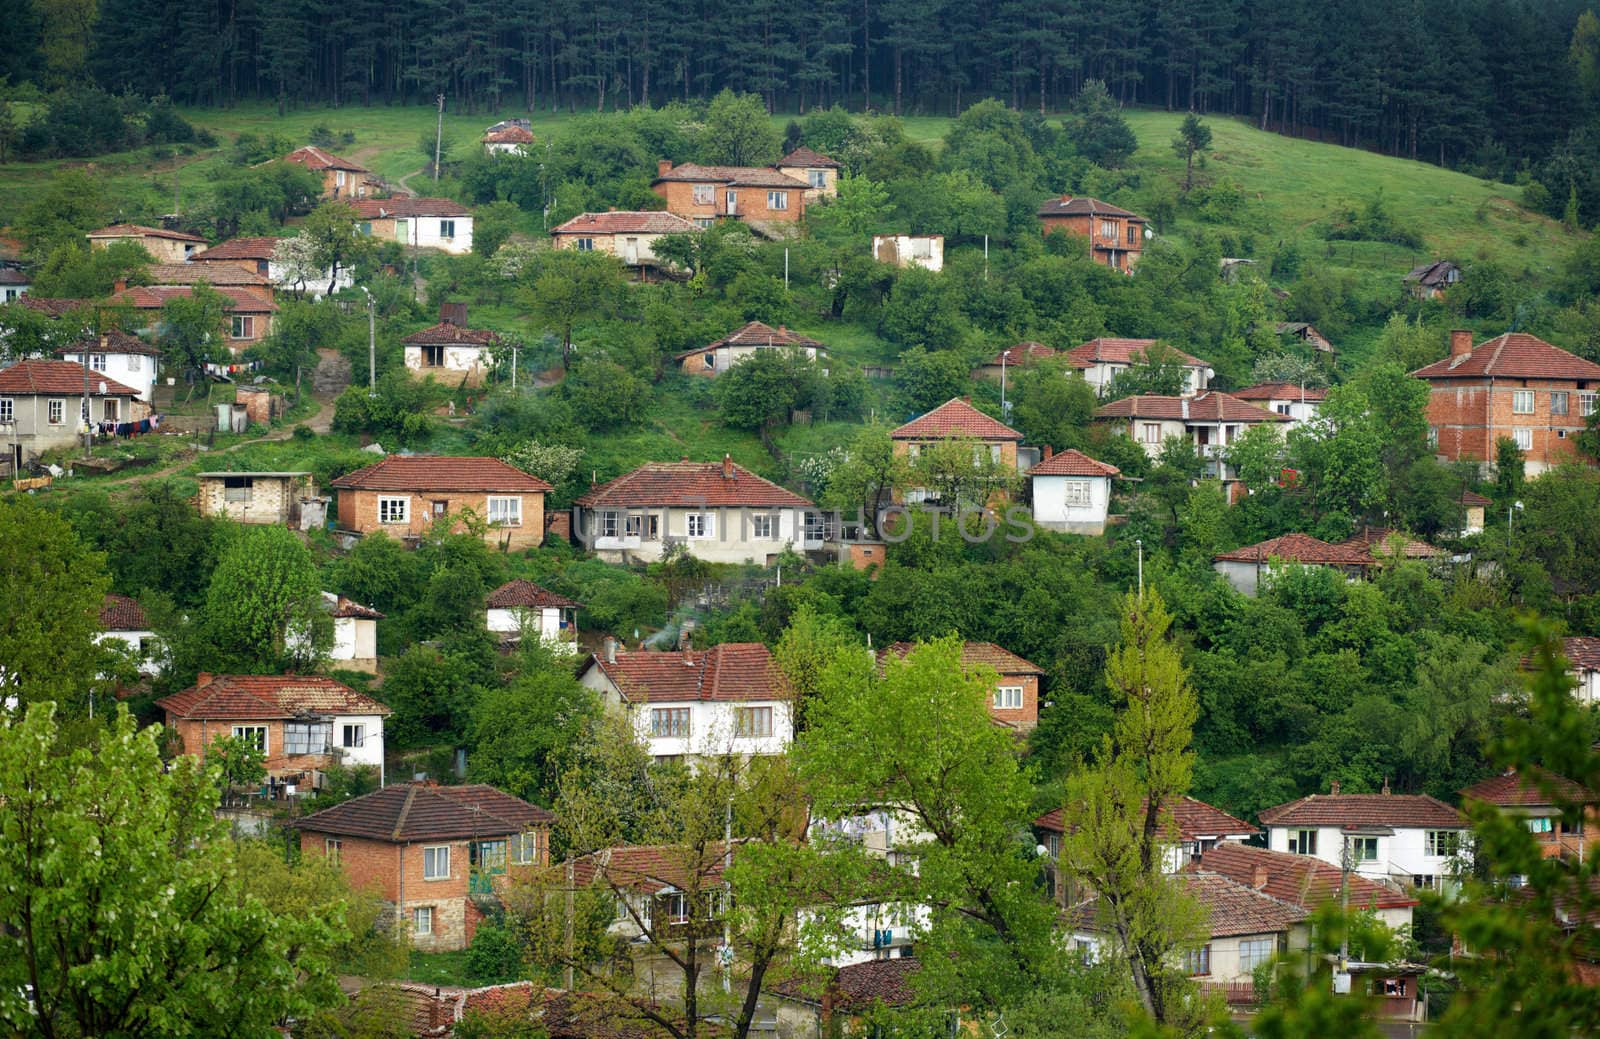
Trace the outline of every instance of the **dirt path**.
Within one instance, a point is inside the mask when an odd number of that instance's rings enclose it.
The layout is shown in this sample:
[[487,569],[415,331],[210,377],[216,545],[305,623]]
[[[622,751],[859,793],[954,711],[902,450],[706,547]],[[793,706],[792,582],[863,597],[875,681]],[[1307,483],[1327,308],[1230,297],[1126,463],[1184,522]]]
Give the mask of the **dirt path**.
[[[207,458],[220,458],[240,449],[255,444],[286,441],[292,437],[294,428],[303,424],[316,433],[330,433],[334,410],[334,402],[330,399],[315,398],[319,409],[304,421],[272,431],[266,435],[237,443],[222,449],[203,452]],[[110,479],[97,483],[98,487],[114,487],[122,491],[143,482],[173,476],[193,463],[201,452],[193,452],[158,470],[142,471],[123,477]]]

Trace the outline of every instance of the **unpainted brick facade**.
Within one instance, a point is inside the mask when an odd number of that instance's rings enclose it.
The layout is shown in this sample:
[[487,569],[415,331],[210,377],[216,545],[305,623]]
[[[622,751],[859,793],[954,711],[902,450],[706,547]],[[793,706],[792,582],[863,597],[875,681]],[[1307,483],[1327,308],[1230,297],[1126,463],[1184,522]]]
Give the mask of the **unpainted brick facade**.
[[[803,215],[807,191],[803,188],[741,186],[718,182],[699,184],[682,181],[665,181],[654,185],[652,190],[666,200],[668,212],[692,220],[711,220],[729,216],[752,221],[799,222]],[[783,197],[785,208],[773,208],[769,194]],[[697,201],[696,188],[701,191]]]
[[323,770],[336,763],[337,755],[311,754],[285,755],[284,750],[284,722],[280,720],[242,721],[226,721],[187,719],[176,719],[169,715],[166,722],[168,731],[174,733],[180,743],[182,752],[199,756],[203,761],[210,744],[219,737],[233,736],[235,726],[267,727],[267,751],[263,765],[270,775],[312,770]]
[[1072,214],[1040,216],[1043,232],[1047,235],[1056,230],[1064,230],[1090,239],[1091,255],[1095,262],[1129,273],[1136,267],[1142,252],[1144,223],[1122,217],[1103,215],[1086,215]]
[[1022,702],[1020,708],[1002,708],[995,706],[995,694],[991,694],[989,705],[990,716],[996,720],[1014,726],[1021,732],[1028,732],[1037,725],[1039,704],[1038,700],[1039,684],[1038,676],[1033,674],[1007,675],[1002,674],[996,687],[1009,687],[1022,686]]
[[1498,438],[1522,438],[1527,471],[1532,475],[1575,456],[1575,437],[1586,427],[1587,412],[1593,409],[1600,385],[1574,380],[1500,379],[1441,381],[1431,389],[1426,415],[1440,457],[1449,460],[1494,461]]
[[[338,523],[341,528],[365,534],[381,530],[393,537],[419,537],[426,534],[435,520],[444,515],[459,517],[469,508],[480,520],[488,522],[488,497],[516,497],[521,499],[522,518],[519,525],[490,527],[485,533],[484,540],[492,545],[507,545],[511,550],[539,546],[544,538],[545,513],[543,492],[516,491],[499,494],[484,492],[455,492],[347,490],[341,489],[338,495]],[[405,522],[381,522],[379,499],[405,498],[409,501]],[[463,529],[462,523],[455,523],[453,529]]]
[[[285,524],[297,519],[299,498],[312,496],[313,485],[310,477],[259,476],[245,473],[228,476],[206,476],[200,478],[199,511],[203,516],[221,516],[243,523],[266,524]],[[230,481],[236,483],[241,480],[249,480],[249,486],[228,488]]]

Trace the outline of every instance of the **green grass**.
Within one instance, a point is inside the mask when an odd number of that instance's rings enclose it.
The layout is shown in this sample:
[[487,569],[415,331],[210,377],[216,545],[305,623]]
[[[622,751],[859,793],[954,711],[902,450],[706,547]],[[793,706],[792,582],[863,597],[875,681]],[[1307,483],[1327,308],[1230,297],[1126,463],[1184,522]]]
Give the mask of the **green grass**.
[[427,984],[451,986],[468,986],[472,984],[467,974],[467,950],[433,953],[411,950],[404,980]]

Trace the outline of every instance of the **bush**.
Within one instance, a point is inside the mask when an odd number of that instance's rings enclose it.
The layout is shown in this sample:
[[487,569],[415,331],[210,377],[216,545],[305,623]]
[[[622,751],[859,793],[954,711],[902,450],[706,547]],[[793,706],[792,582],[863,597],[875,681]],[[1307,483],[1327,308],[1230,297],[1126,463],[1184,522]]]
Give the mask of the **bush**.
[[466,972],[469,979],[479,985],[500,984],[517,980],[523,976],[523,950],[515,934],[503,925],[484,922],[478,928],[466,954]]
[[1327,240],[1344,240],[1385,242],[1419,250],[1425,247],[1423,237],[1418,231],[1402,222],[1387,205],[1381,191],[1372,196],[1362,208],[1348,207],[1334,216],[1323,235]]

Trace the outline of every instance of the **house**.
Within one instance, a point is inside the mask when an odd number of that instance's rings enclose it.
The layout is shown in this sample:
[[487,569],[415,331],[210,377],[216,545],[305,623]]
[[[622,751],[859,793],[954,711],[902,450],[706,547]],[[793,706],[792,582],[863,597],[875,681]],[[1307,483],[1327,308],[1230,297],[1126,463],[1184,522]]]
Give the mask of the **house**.
[[324,610],[333,618],[333,640],[328,656],[334,666],[373,673],[377,672],[377,622],[385,618],[384,614],[374,608],[360,604],[341,595],[324,591],[321,595]]
[[1231,396],[1280,415],[1287,416],[1291,421],[1288,429],[1317,417],[1318,408],[1326,398],[1326,389],[1290,383],[1261,383],[1230,392]]
[[1361,529],[1337,545],[1367,552],[1374,561],[1398,559],[1429,560],[1445,558],[1448,554],[1444,550],[1391,528],[1365,525]]
[[1412,911],[1419,903],[1415,895],[1383,880],[1373,880],[1353,870],[1347,876],[1340,868],[1314,856],[1289,853],[1224,840],[1203,853],[1194,868],[1201,872],[1220,874],[1308,912],[1340,903],[1342,888],[1351,911],[1369,911],[1386,926],[1396,930],[1412,925]]
[[1307,344],[1316,352],[1336,357],[1338,352],[1329,339],[1308,322],[1277,322],[1275,326],[1275,333],[1281,336],[1289,336]]
[[[1224,841],[1245,841],[1260,833],[1259,829],[1205,802],[1185,796],[1162,815],[1171,840],[1163,849],[1163,871],[1174,875],[1196,863],[1204,853]],[[1053,897],[1064,905],[1068,902],[1064,887],[1056,877],[1054,863],[1059,861],[1066,832],[1065,810],[1056,808],[1038,817],[1031,823],[1045,847],[1050,866],[1047,881]]]
[[1002,351],[973,370],[972,376],[1002,381],[1007,371],[1022,367],[1026,367],[1057,356],[1059,351],[1035,341],[1024,341]]
[[153,401],[153,390],[158,378],[160,350],[142,339],[115,329],[97,335],[90,335],[56,351],[67,362],[87,365],[96,376],[106,376],[136,391],[138,399],[148,404]]
[[1563,654],[1569,662],[1568,676],[1575,682],[1574,696],[1579,703],[1587,706],[1600,704],[1600,638],[1588,636],[1563,637]]
[[407,929],[413,947],[433,953],[466,949],[486,913],[479,903],[493,904],[507,884],[527,877],[548,864],[550,830],[555,817],[547,810],[483,784],[453,786],[407,783],[384,787],[292,822],[299,831],[302,856],[322,855],[338,864],[354,888],[379,893],[392,916]]
[[[988,703],[989,716],[996,722],[1024,733],[1037,727],[1039,706],[1039,680],[1046,673],[1035,664],[993,643],[988,642],[964,641],[961,648],[961,663],[963,671],[970,672],[986,667],[996,674],[997,680]],[[911,642],[896,642],[880,654],[880,664],[890,653],[903,660],[915,647]]]
[[734,364],[767,349],[790,349],[801,351],[809,361],[826,360],[827,349],[822,343],[780,325],[777,329],[758,321],[751,321],[728,335],[704,346],[678,354],[674,358],[686,374],[713,376],[727,370]]
[[1486,509],[1494,504],[1489,498],[1464,488],[1458,498],[1463,511],[1463,521],[1460,533],[1464,536],[1481,533],[1484,528]]
[[216,737],[231,737],[251,742],[262,754],[272,790],[279,784],[321,788],[321,772],[333,764],[376,767],[382,783],[384,764],[383,720],[392,712],[387,706],[332,679],[313,675],[218,675],[202,672],[197,676],[195,685],[156,702],[164,712],[166,727],[185,752],[204,759]]
[[[336,292],[353,286],[353,274],[348,267],[341,266],[335,271],[330,269],[309,279],[297,278],[277,257],[277,248],[285,239],[267,236],[246,236],[233,238],[189,257],[190,265],[201,265],[208,271],[229,267],[263,276],[275,290],[303,293],[311,299],[321,298],[332,280]],[[228,284],[213,279],[212,284]]]
[[1213,567],[1241,594],[1255,596],[1261,587],[1263,577],[1275,568],[1290,565],[1331,567],[1353,579],[1364,575],[1376,562],[1370,546],[1364,542],[1358,545],[1329,543],[1303,533],[1292,533],[1221,553],[1213,557]]
[[668,266],[653,251],[662,236],[694,233],[699,229],[695,224],[670,212],[654,211],[613,211],[602,213],[583,213],[557,226],[550,232],[556,247],[587,252],[601,252],[614,256],[625,265],[638,271],[644,276],[649,270]]
[[200,488],[197,500],[201,516],[222,517],[241,523],[298,526],[303,503],[315,495],[312,473],[301,471],[262,472],[255,471],[218,472],[197,473]]
[[[894,454],[916,460],[924,449],[940,443],[952,441],[971,441],[974,446],[974,463],[985,452],[991,461],[1007,469],[1025,468],[1019,465],[1019,447],[1023,434],[973,407],[969,398],[954,398],[890,431]],[[928,500],[930,492],[925,489],[911,488],[906,491],[906,501],[912,503]]]
[[140,674],[150,678],[160,671],[160,649],[157,637],[138,602],[126,596],[107,593],[100,611],[101,634],[95,637],[96,642],[118,641],[123,643],[138,657]]
[[133,224],[117,224],[87,232],[86,236],[92,250],[103,249],[120,242],[131,242],[142,246],[157,264],[182,264],[192,254],[205,247],[205,239],[193,234]]
[[549,591],[531,581],[516,578],[498,587],[487,596],[486,626],[489,631],[498,635],[503,642],[518,642],[524,632],[535,633],[544,641],[575,643],[577,638],[575,618],[576,611],[583,608],[581,603]]
[[1446,259],[1414,268],[1401,280],[1415,298],[1425,300],[1442,298],[1450,286],[1460,281],[1462,272],[1456,264]]
[[740,219],[756,225],[800,222],[804,212],[806,194],[813,189],[808,181],[797,179],[770,167],[707,166],[692,163],[674,166],[669,159],[658,162],[658,173],[651,185],[653,191],[666,200],[668,211],[693,222],[700,227],[708,227],[719,218]]
[[835,968],[817,990],[794,975],[772,985],[765,992],[777,998],[775,1030],[776,1039],[815,1039],[819,1036],[867,1034],[866,1017],[873,1012],[914,1005],[918,997],[910,979],[922,966],[914,956],[865,961]]
[[362,199],[353,204],[361,232],[386,241],[395,241],[410,248],[429,248],[455,255],[471,254],[473,238],[473,217],[470,210],[448,198],[413,198]]
[[[1600,795],[1570,780],[1551,774],[1539,776],[1517,773],[1514,769],[1486,779],[1460,791],[1464,802],[1476,802],[1492,806],[1503,815],[1523,820],[1539,842],[1544,857],[1563,857],[1582,861],[1591,856],[1600,836],[1590,828],[1600,807]],[[1582,817],[1574,820],[1564,818],[1563,805],[1583,805]]]
[[1575,437],[1584,430],[1600,399],[1600,366],[1525,333],[1506,333],[1474,347],[1470,330],[1451,331],[1450,356],[1410,373],[1431,386],[1426,412],[1430,438],[1441,461],[1494,462],[1499,438],[1511,438],[1523,454],[1526,473],[1533,476],[1576,456]]
[[543,542],[545,495],[553,489],[549,483],[496,459],[484,457],[392,456],[337,478],[330,485],[338,491],[337,515],[340,528],[360,534],[382,531],[399,538],[420,539],[438,522],[449,517],[451,530],[460,530],[464,512],[487,524],[484,540],[511,549],[535,547]]
[[649,463],[590,490],[574,501],[572,529],[581,544],[607,562],[653,561],[661,558],[672,543],[683,543],[695,557],[711,562],[768,562],[787,549],[797,551],[819,550],[832,533],[827,518],[810,501],[735,464],[726,454],[721,462]]
[[793,693],[766,646],[760,643],[725,643],[704,651],[618,651],[614,641],[608,641],[602,654],[594,656],[578,678],[581,684],[600,693],[607,708],[629,718],[637,736],[655,758],[677,760],[728,754],[747,756],[784,753],[794,737]]
[[1099,407],[1094,413],[1095,420],[1110,424],[1116,432],[1132,437],[1152,459],[1158,457],[1168,437],[1181,437],[1191,441],[1205,460],[1207,475],[1226,481],[1237,479],[1226,458],[1226,449],[1250,427],[1267,423],[1284,429],[1292,419],[1218,391],[1207,390],[1193,397],[1146,395],[1124,398]]
[[248,291],[265,301],[272,302],[274,298],[274,287],[266,276],[233,265],[199,264],[192,262],[178,264],[155,264],[146,268],[146,274],[152,286],[192,286],[203,284],[216,288],[240,288]]
[[526,155],[529,146],[533,144],[535,138],[528,126],[511,124],[498,124],[486,131],[481,141],[488,155],[505,154],[520,156]]
[[[1160,341],[1151,339],[1106,338],[1092,340],[1066,351],[1069,364],[1083,372],[1086,380],[1102,398],[1109,393],[1114,376],[1146,361],[1152,356],[1151,349]],[[1184,370],[1184,381],[1180,396],[1192,396],[1206,389],[1214,373],[1209,363],[1162,344],[1169,355],[1181,363]]]
[[1260,811],[1259,818],[1266,831],[1269,849],[1317,858],[1337,868],[1346,857],[1350,868],[1366,878],[1437,890],[1460,872],[1460,860],[1470,855],[1465,842],[1469,827],[1459,811],[1428,795],[1395,795],[1385,786],[1381,794],[1341,794],[1336,780],[1329,795],[1311,795]]
[[[236,286],[220,286],[213,290],[223,296],[227,347],[235,355],[265,339],[271,330],[272,317],[278,310],[277,304],[245,288]],[[163,306],[171,299],[193,297],[193,286],[142,286],[120,288],[110,299],[111,305],[128,307],[141,314],[147,323],[146,330],[159,328]]]
[[371,171],[349,160],[342,158],[316,146],[306,146],[296,150],[283,157],[282,161],[294,163],[314,172],[321,174],[323,182],[322,194],[329,199],[361,199],[377,186]]
[[[823,961],[836,968],[868,962],[905,959],[914,955],[915,939],[929,925],[931,918],[928,906],[907,901],[896,889],[893,866],[906,866],[920,855],[919,847],[934,839],[918,818],[899,807],[864,804],[849,814],[831,818],[809,817],[806,840],[813,845],[852,846],[874,864],[863,883],[853,890],[837,924],[848,940],[826,953]],[[802,922],[812,914],[808,909],[801,914]]]
[[448,384],[474,387],[481,386],[495,366],[493,349],[501,340],[493,331],[469,329],[448,321],[442,321],[432,326],[401,338],[405,368],[415,377],[435,377]]
[[780,159],[776,165],[779,173],[809,185],[804,197],[807,203],[820,199],[836,197],[839,172],[843,167],[841,163],[802,144]]
[[149,414],[149,407],[138,399],[138,390],[70,361],[24,360],[0,371],[0,445],[7,451],[14,472],[46,451],[77,446],[83,440],[85,413],[97,427],[104,422],[120,423],[141,420]]
[[872,236],[872,256],[876,261],[902,268],[917,267],[934,272],[942,271],[944,256],[944,235],[933,235],[886,234]]
[[1027,471],[1034,522],[1047,529],[1094,536],[1103,535],[1109,508],[1111,481],[1122,474],[1117,467],[1098,461],[1075,449],[1055,453],[1046,445],[1043,459]]
[[33,279],[26,272],[14,267],[5,266],[0,268],[0,304],[13,302],[28,295],[31,290]]
[[1148,220],[1131,212],[1090,197],[1075,197],[1069,194],[1046,202],[1037,210],[1045,235],[1060,230],[1087,238],[1093,260],[1125,273],[1131,273],[1137,265],[1147,231]]

